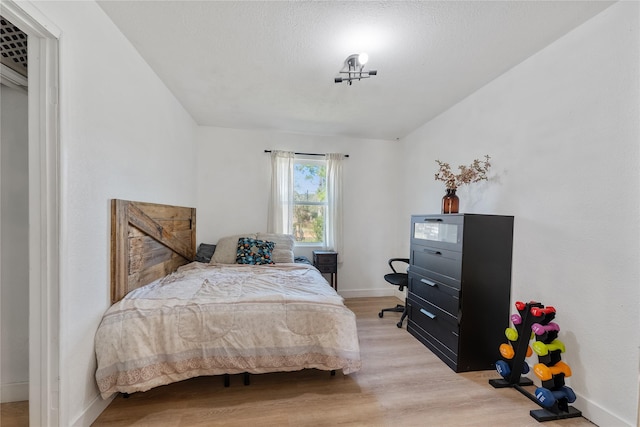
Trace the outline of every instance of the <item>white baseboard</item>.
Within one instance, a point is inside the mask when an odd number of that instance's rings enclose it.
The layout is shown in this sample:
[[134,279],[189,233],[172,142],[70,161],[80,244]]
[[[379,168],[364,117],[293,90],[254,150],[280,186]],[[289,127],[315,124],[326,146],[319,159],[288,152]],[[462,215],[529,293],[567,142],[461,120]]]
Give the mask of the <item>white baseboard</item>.
[[[345,290],[338,290],[338,292],[342,297],[346,299],[351,298],[374,297],[387,297],[394,296],[398,297],[398,292],[391,288],[387,289],[377,289]],[[401,300],[404,301],[404,295]]]
[[[580,410],[584,418],[599,426],[616,427],[632,427],[636,426],[635,420],[631,421],[624,420],[593,402],[578,394],[576,402],[571,405]],[[377,289],[373,290],[369,289],[355,290],[339,290],[339,294],[346,299],[351,298],[374,297],[387,297],[394,296],[399,299],[399,303],[404,303],[405,293],[391,288],[389,289]]]
[[[635,422],[625,421],[591,401],[578,394],[576,402],[572,406],[581,411],[584,418],[599,426],[616,427],[633,427]],[[93,399],[89,405],[83,412],[72,424],[75,427],[79,427],[90,426],[109,405],[117,395],[116,394],[110,398],[105,400],[98,395]],[[392,291],[390,292],[373,290],[354,290],[354,291],[339,292],[345,298],[371,297],[386,296],[397,296],[397,292]],[[28,400],[28,383],[21,383],[16,385],[12,384],[8,385],[12,389],[22,389],[26,390],[25,397],[17,400]],[[5,400],[5,384],[2,387],[2,402],[9,402],[14,400]],[[398,298],[400,302],[403,299]]]
[[73,421],[72,426],[75,427],[81,427],[90,426],[108,406],[118,394],[116,393],[108,399],[103,399],[98,393],[91,402],[77,418]]
[[21,382],[19,383],[14,383],[4,384],[0,385],[0,402],[5,403],[23,401],[29,400],[29,382]]
[[635,420],[633,421],[626,421],[613,414],[592,401],[590,401],[577,393],[577,400],[571,405],[582,412],[582,416],[598,426],[617,427],[632,427],[636,426]]

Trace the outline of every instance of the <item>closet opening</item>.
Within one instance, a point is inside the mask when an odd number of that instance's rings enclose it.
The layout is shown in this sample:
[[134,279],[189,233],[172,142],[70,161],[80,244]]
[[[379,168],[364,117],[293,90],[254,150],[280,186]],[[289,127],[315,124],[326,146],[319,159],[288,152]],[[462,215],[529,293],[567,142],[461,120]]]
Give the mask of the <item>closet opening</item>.
[[[0,384],[5,385],[5,379],[19,383],[19,397],[24,395],[26,386],[28,401],[28,425],[44,425],[56,427],[59,423],[59,178],[58,83],[58,40],[62,32],[31,3],[3,0],[0,6],[0,16],[27,35],[26,77],[27,81],[26,108],[27,112],[26,165],[20,178],[25,181],[20,188],[23,207],[26,190],[28,237],[22,244],[28,249],[21,252],[27,267],[28,286],[27,323],[20,317],[20,340],[24,340],[26,332],[28,347],[27,357],[22,356],[22,363],[27,363],[28,378],[25,385],[24,375],[18,380],[5,377],[7,370],[0,370]],[[3,262],[0,266],[2,292],[10,288],[5,282],[5,259],[15,248],[3,240],[0,250]],[[3,317],[0,327],[2,334],[0,353],[0,367],[5,363],[5,335],[7,328],[13,328],[11,324],[5,326]],[[3,122],[3,146],[0,155],[2,166],[0,185],[9,184],[16,180],[12,175],[5,184],[4,135],[5,131]],[[0,223],[0,238],[12,230]],[[2,204],[2,215],[4,220],[5,209],[14,209],[13,204]],[[2,64],[5,74],[15,76],[9,66]],[[11,111],[15,104],[5,109],[3,98],[3,116]],[[8,47],[18,46],[12,34]],[[0,300],[4,317],[5,302],[3,293]],[[3,78],[10,85],[22,86]],[[6,357],[13,361],[14,355]],[[20,283],[24,287],[24,278]]]
[[1,424],[16,425],[28,425],[29,373],[29,220],[28,101],[27,34],[3,16],[0,17],[0,128],[0,233],[0,384]]

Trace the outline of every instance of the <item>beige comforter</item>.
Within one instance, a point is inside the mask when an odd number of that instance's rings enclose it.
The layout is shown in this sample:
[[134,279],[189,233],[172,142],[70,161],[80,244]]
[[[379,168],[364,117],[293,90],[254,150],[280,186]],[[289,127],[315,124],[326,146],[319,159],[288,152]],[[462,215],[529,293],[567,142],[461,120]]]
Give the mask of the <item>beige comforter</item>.
[[271,266],[214,265],[194,262],[181,268],[175,273],[134,291],[107,310],[96,334],[97,384],[104,399],[116,392],[131,393],[202,375],[290,371],[312,368],[327,370],[342,370],[345,375],[360,369],[359,345],[354,314],[344,306],[343,301],[315,268],[304,264],[280,264]]

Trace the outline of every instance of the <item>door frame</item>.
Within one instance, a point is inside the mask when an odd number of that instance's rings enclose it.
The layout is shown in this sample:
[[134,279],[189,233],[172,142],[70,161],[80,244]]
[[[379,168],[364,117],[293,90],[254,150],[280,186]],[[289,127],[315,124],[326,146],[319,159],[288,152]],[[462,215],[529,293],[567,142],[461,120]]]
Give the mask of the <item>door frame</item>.
[[59,203],[60,199],[59,168],[59,122],[58,99],[59,76],[58,65],[58,41],[61,31],[52,23],[30,2],[3,0],[0,9],[1,14],[28,35],[28,130],[29,187],[29,425],[58,427],[59,423],[59,393],[60,357],[59,334],[60,220]]

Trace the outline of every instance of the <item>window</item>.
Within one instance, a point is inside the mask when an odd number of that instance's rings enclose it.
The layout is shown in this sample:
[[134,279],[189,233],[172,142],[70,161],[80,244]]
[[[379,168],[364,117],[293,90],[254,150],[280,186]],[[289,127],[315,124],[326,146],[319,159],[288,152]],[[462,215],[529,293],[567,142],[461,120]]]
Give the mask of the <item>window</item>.
[[294,162],[293,185],[293,234],[297,243],[306,244],[312,244],[316,246],[324,246],[325,228],[325,221],[327,214],[326,160],[312,160],[296,158]]
[[296,155],[292,152],[273,150],[271,154],[272,175],[268,214],[267,232],[293,234],[297,245],[303,245],[320,247],[338,252],[338,261],[341,262],[342,236],[342,165],[344,154],[332,153],[312,158]]

